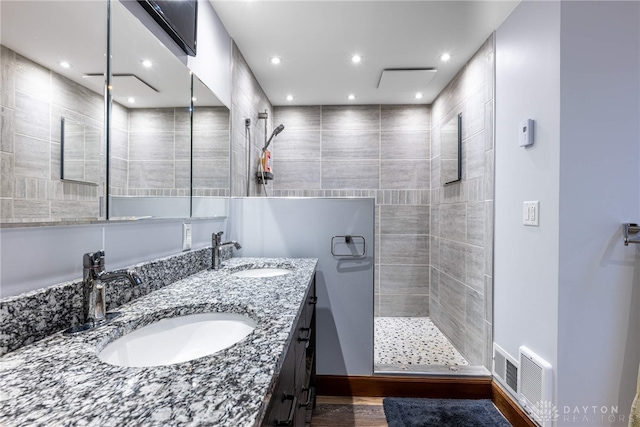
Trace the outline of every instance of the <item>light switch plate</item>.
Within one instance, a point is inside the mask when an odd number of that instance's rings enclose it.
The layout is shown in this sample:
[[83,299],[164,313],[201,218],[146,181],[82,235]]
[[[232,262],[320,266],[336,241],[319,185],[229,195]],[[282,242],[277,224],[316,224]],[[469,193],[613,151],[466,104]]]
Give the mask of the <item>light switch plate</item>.
[[183,223],[183,251],[191,250],[192,244],[191,224]]
[[539,226],[539,201],[524,201],[523,204],[523,224],[527,226]]

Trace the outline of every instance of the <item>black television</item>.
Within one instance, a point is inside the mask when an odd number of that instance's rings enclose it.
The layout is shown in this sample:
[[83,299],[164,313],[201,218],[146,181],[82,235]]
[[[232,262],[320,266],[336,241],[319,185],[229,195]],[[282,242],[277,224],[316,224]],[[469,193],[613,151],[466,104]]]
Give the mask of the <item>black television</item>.
[[197,14],[198,0],[137,0],[142,6],[164,30],[181,48],[186,53],[192,56],[196,56],[197,32]]

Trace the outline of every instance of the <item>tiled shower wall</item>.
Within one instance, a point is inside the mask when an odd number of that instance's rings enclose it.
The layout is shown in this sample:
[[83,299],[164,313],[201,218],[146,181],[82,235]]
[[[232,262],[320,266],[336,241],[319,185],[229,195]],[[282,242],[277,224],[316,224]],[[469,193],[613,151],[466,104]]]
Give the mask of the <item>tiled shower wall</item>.
[[[236,197],[264,195],[261,188],[257,186],[255,179],[259,157],[265,140],[265,133],[271,133],[272,129],[272,105],[259,84],[237,46],[233,42],[232,49],[232,65],[231,150],[231,194]],[[265,132],[265,120],[258,120],[258,113],[266,111],[268,115],[267,124],[268,128]],[[251,120],[248,130],[245,125],[245,119]],[[268,183],[268,188],[271,196],[272,183]],[[247,160],[247,150],[251,152]],[[251,165],[247,170],[247,161]],[[247,194],[247,181],[249,185],[249,190]]]
[[372,197],[376,199],[376,288],[375,313],[380,316],[427,316],[429,312],[428,264],[429,254],[430,107],[423,105],[367,105],[361,106],[274,107],[274,124],[284,124],[285,129],[272,143],[275,196],[322,197]]
[[60,181],[60,125],[62,117],[102,129],[104,121],[104,104],[103,97],[75,83],[1,45],[1,80],[0,95],[1,111],[0,174],[0,216],[2,222],[20,222],[47,221],[78,218],[97,218],[100,214],[99,196],[104,192],[102,186]]
[[[483,365],[490,369],[492,334],[492,288],[494,161],[493,136],[494,86],[494,40],[492,35],[461,71],[440,94],[432,105],[431,187],[432,191],[431,209],[430,274],[430,314],[433,321],[467,359],[474,365]],[[462,112],[462,181],[444,186],[440,181],[440,126]]]

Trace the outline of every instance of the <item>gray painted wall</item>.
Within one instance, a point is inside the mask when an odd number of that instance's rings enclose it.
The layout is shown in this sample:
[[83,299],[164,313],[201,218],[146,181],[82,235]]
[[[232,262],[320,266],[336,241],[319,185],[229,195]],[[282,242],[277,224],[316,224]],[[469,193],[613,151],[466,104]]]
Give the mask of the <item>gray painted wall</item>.
[[[522,2],[496,32],[496,176],[495,235],[495,342],[515,357],[519,346],[524,344],[553,365],[554,402],[560,412],[559,426],[595,425],[604,426],[626,426],[640,360],[640,324],[639,261],[637,248],[622,245],[621,223],[637,221],[640,209],[638,189],[640,90],[640,12],[638,2]],[[517,147],[515,130],[522,118],[535,118],[535,145],[528,149]],[[540,227],[522,226],[522,201],[540,200]],[[601,418],[600,410],[617,406],[618,416]],[[594,412],[582,408],[587,405],[599,408]]]
[[[338,199],[244,198],[231,200],[231,213],[233,218],[229,237],[242,243],[241,256],[274,257],[315,257],[319,259],[316,278],[318,302],[316,315],[317,335],[317,374],[322,375],[373,375],[373,290],[374,254],[372,244],[374,232],[374,199]],[[342,259],[331,256],[332,237],[339,235],[353,235],[364,236],[369,245],[365,259]],[[341,247],[335,251],[346,249]]]
[[[638,193],[640,152],[640,2],[598,1],[594,2],[562,2],[560,34],[560,163],[558,337],[558,404],[563,407],[590,404],[607,407],[618,406],[623,418],[618,417],[611,425],[626,426],[628,412],[635,392],[640,350],[640,259],[637,247],[624,247],[621,235],[621,222],[637,222],[640,215],[640,202]],[[558,425],[574,426],[574,422],[563,420]]]

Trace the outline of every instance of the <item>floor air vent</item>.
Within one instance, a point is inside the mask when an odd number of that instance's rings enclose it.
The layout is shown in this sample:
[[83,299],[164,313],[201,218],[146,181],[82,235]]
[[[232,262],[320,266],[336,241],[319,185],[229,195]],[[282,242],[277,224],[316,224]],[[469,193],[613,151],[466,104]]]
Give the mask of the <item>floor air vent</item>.
[[553,405],[552,400],[552,366],[525,346],[521,346],[519,349],[520,366],[518,380],[518,399],[523,407],[533,418],[538,424],[544,427],[552,426],[558,416],[557,411]]
[[518,371],[518,363],[505,351],[498,345],[494,343],[494,347],[493,368],[494,374],[501,384],[505,387],[512,393],[514,397],[518,395],[517,391]]

